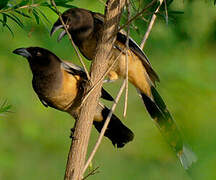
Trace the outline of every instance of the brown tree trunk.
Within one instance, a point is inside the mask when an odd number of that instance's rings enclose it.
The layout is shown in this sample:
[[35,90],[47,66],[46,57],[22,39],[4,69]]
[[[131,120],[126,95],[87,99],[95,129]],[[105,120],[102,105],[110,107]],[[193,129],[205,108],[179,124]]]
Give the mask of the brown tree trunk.
[[[92,92],[88,97],[81,108],[79,117],[76,123],[75,128],[74,137],[70,149],[65,175],[65,180],[81,180],[83,175],[83,169],[86,157],[88,143],[92,126],[95,109],[98,103],[101,89],[102,85],[102,81]],[[116,38],[114,35],[117,31],[122,9],[125,3],[125,0],[108,0],[107,5],[105,11],[105,19],[104,26],[100,39],[98,43],[96,55],[91,67],[91,80],[92,84],[86,84],[85,89],[87,93],[91,88],[95,84],[99,81],[107,69],[108,67],[108,58],[110,54],[111,49]]]

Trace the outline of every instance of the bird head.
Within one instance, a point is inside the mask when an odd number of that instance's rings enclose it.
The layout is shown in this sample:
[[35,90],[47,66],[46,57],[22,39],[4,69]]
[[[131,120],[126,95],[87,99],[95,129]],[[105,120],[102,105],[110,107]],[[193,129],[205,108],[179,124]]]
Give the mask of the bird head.
[[[71,35],[74,40],[78,39],[81,40],[82,40],[88,37],[91,32],[92,34],[92,32],[94,28],[94,20],[90,11],[84,9],[78,8],[71,8],[63,13],[61,17],[68,31]],[[59,17],[56,22],[54,24],[51,30],[50,35],[52,36],[57,30],[62,29],[64,29],[63,30],[58,37],[58,41],[59,41],[67,34],[61,21]]]
[[[51,69],[51,67],[57,67],[58,64],[60,64],[61,60],[54,54],[48,50],[43,48],[37,47],[29,47],[27,48],[19,48],[14,50],[13,53],[16,54],[20,55],[26,58],[28,61],[32,70],[32,72],[37,72],[42,71],[47,69]],[[49,71],[50,73],[50,70]]]

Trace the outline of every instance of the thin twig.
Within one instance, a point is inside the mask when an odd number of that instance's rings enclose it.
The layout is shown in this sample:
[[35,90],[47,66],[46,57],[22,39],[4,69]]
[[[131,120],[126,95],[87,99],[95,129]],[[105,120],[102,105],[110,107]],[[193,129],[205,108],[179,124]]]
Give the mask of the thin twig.
[[98,139],[94,147],[94,148],[91,153],[84,167],[83,172],[84,173],[88,167],[92,160],[101,142],[105,132],[110,121],[112,115],[120,98],[124,90],[126,83],[126,81],[123,81],[123,83],[119,91],[112,107],[108,115],[101,131]]
[[88,178],[88,177],[97,173],[99,173],[99,171],[96,171],[100,168],[98,167],[97,167],[94,169],[89,173],[81,180],[84,180]]
[[[132,23],[129,24],[133,27],[131,28],[137,29],[137,26],[136,26]],[[123,13],[122,16],[124,19],[127,19],[127,15],[126,17]]]
[[[128,54],[129,46],[130,26],[130,22],[127,26],[127,30],[126,35],[127,35],[126,46],[126,54],[125,58],[126,62],[125,64],[126,66],[125,70],[126,68],[126,76],[125,80],[126,82],[125,95],[125,99],[124,108],[123,115],[125,118],[127,113],[128,99]],[[126,6],[128,15],[128,21],[130,18],[131,13],[130,10],[130,2],[131,1],[127,0]]]
[[158,0],[153,0],[153,1],[146,5],[142,10],[129,20],[123,25],[120,27],[118,31],[122,30],[124,28],[134,20],[136,19],[146,11],[153,5],[154,5],[154,3]]
[[[31,5],[27,5],[21,6],[15,9],[16,10],[21,9],[30,8],[34,7],[38,7],[41,5],[39,4],[29,4]],[[14,10],[13,7],[8,9],[3,10],[5,9],[1,10],[0,9],[0,13],[5,13],[6,12],[13,11]]]
[[151,31],[157,16],[156,14],[157,14],[163,2],[163,0],[159,0],[160,2],[160,3],[152,16],[152,17],[147,30],[145,34],[141,43],[140,48],[143,49],[147,39],[148,39],[149,35]]
[[64,22],[62,18],[61,13],[59,12],[55,3],[55,0],[50,0],[51,4],[54,6],[56,11],[63,26],[68,36],[71,43],[74,48],[77,55],[84,69],[87,76],[88,80],[90,80],[90,76],[84,62],[83,61],[81,56],[71,36],[67,28],[67,26]]
[[164,0],[165,8],[165,14],[166,18],[165,16],[167,26],[168,24],[168,13],[167,4],[166,0]]

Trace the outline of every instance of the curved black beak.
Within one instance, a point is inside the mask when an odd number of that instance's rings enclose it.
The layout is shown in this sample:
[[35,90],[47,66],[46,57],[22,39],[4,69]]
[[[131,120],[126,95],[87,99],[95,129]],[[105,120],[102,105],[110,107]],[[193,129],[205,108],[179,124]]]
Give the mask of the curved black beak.
[[64,28],[62,24],[60,25],[58,25],[54,24],[50,32],[50,36],[52,36],[56,31],[60,29],[64,29],[60,34],[61,35],[59,35],[57,40],[59,41],[67,34]]
[[26,58],[31,58],[32,57],[31,52],[30,54],[26,48],[19,48],[17,49],[16,49],[12,52],[15,54],[21,55],[22,56]]
[[54,36],[52,35],[58,30],[64,27],[62,26],[64,25],[56,25],[54,24],[50,32],[50,36]]

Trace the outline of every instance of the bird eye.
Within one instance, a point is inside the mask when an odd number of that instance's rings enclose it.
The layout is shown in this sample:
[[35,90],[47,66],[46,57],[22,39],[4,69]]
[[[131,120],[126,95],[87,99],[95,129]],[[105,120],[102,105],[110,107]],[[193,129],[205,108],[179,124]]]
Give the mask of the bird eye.
[[41,56],[42,55],[40,51],[36,51],[35,55],[36,53],[36,56]]

